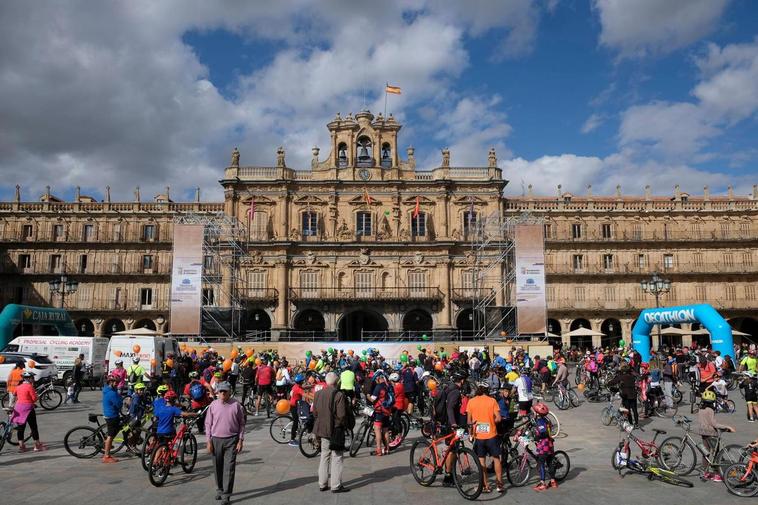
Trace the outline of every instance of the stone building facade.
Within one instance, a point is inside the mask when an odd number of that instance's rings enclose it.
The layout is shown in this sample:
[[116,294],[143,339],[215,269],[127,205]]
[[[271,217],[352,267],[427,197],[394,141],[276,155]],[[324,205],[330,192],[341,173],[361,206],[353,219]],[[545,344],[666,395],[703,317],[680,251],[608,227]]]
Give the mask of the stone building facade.
[[209,256],[205,267],[218,270],[223,281],[204,290],[205,304],[241,308],[243,333],[256,338],[376,338],[424,334],[445,337],[473,334],[476,301],[491,292],[493,307],[512,307],[511,291],[501,288],[509,269],[503,264],[495,275],[478,282],[477,224],[494,218],[502,221],[528,214],[544,223],[549,330],[557,336],[583,325],[609,335],[592,341],[563,339],[565,344],[584,346],[628,338],[638,310],[655,304],[652,296],[644,293],[638,283],[656,271],[672,281],[672,290],[661,298],[662,305],[710,302],[738,328],[757,337],[758,191],[749,197],[692,195],[676,190],[671,197],[623,195],[620,188],[614,196],[572,195],[558,189],[554,197],[502,197],[507,182],[491,149],[485,167],[451,167],[451,153],[444,148],[438,168],[418,170],[412,146],[401,157],[398,145],[400,126],[394,118],[363,111],[343,118],[339,114],[328,124],[330,143],[326,157],[314,146],[310,170],[288,168],[285,150],[278,148],[274,167],[241,166],[241,153],[235,149],[230,166],[223,171],[224,203],[195,202],[174,203],[166,193],[144,203],[136,190],[134,202],[98,202],[78,194],[74,202],[62,202],[48,192],[37,202],[22,202],[18,192],[14,201],[0,203],[0,275],[4,277],[0,301],[60,306],[61,298],[49,292],[48,281],[65,274],[80,281],[78,292],[66,296],[65,304],[82,333],[108,335],[116,330],[143,326],[170,331],[169,296],[173,226],[178,215],[225,215],[245,230],[239,254],[231,265]]

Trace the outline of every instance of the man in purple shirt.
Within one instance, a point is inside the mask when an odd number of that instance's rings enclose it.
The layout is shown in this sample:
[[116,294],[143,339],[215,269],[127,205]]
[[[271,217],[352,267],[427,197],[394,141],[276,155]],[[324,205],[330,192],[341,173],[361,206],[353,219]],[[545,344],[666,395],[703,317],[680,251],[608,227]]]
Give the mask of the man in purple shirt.
[[216,499],[221,500],[223,504],[228,504],[233,490],[236,462],[236,455],[242,450],[243,444],[245,421],[245,416],[242,406],[232,397],[230,384],[226,382],[220,382],[216,388],[219,397],[211,403],[206,414],[205,426],[208,452],[213,455],[217,488]]

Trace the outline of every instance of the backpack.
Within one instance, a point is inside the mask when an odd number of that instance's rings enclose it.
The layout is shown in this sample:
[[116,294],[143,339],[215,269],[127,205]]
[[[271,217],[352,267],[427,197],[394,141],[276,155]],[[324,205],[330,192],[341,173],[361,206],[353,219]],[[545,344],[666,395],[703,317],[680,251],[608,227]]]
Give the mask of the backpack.
[[550,437],[550,431],[548,423],[544,418],[541,418],[536,420],[534,424],[533,433],[535,440],[542,440],[546,439]]
[[588,370],[593,373],[596,372],[597,372],[597,363],[593,360],[591,360],[588,364]]
[[660,370],[656,369],[650,373],[651,382],[660,382]]
[[137,383],[138,379],[134,366],[130,366],[130,372],[128,380],[129,383],[133,384]]
[[195,382],[190,388],[189,392],[190,396],[193,400],[198,401],[202,400],[205,395],[206,391],[202,384],[199,382]]
[[432,408],[433,410],[433,419],[438,422],[447,423],[447,387],[438,390],[438,394],[433,400]]
[[462,395],[461,403],[461,407],[460,407],[459,412],[462,416],[467,414],[467,408],[469,400],[469,397],[465,395]]
[[284,377],[283,368],[279,368],[276,374],[276,378],[275,379],[276,381],[280,381],[283,380]]
[[392,409],[395,404],[395,396],[394,392],[391,387],[385,389],[386,393],[385,398],[381,404],[382,408],[387,409]]

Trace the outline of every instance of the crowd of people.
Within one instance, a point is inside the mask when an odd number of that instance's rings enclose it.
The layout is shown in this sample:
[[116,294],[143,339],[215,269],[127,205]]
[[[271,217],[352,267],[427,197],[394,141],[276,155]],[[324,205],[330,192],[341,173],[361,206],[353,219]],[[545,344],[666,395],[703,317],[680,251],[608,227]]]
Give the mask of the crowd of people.
[[[211,347],[199,350],[183,346],[179,355],[167,355],[156,375],[136,357],[125,367],[122,360],[116,361],[103,389],[103,414],[107,427],[103,463],[117,462],[111,453],[112,441],[122,428],[126,400],[131,427],[140,428],[147,412],[152,412],[159,438],[170,439],[175,435],[176,418],[197,417],[198,432],[206,434],[207,450],[214,458],[218,499],[227,502],[233,491],[236,455],[242,450],[247,417],[270,415],[271,407],[284,401],[292,422],[290,446],[298,447],[299,422],[310,418],[312,432],[322,440],[318,482],[320,491],[348,492],[341,479],[347,431],[353,431],[358,404],[373,408],[374,456],[381,457],[392,451],[394,437],[401,436],[401,414],[429,419],[439,437],[462,426],[471,432],[474,450],[485,470],[484,493],[491,492],[487,468],[494,472],[496,492],[504,492],[502,440],[528,430],[533,439],[541,477],[535,491],[557,488],[552,457],[555,442],[546,404],[534,398],[548,388],[570,388],[568,364],[574,362],[588,388],[599,388],[602,374],[607,374],[602,386],[619,393],[632,426],[639,426],[638,396],[643,395],[644,417],[650,414],[647,401],[657,395],[665,405],[672,405],[672,390],[678,382],[687,379],[703,403],[699,416],[705,441],[719,424],[714,421],[712,401],[728,394],[727,382],[739,373],[749,423],[758,420],[758,363],[755,347],[736,347],[734,357],[699,348],[662,349],[647,362],[629,346],[593,349],[582,354],[557,351],[547,356],[531,356],[518,345],[503,353],[491,355],[486,348],[464,351],[418,346],[416,354],[405,350],[400,356],[388,358],[372,347],[359,352],[331,347],[290,359],[273,350],[234,349],[225,358]],[[43,450],[34,410],[35,396],[32,373],[17,369],[8,377],[8,389],[15,404],[11,419],[17,426],[21,451],[25,451],[24,429],[30,427],[35,451]],[[443,485],[452,487],[451,462],[446,462]]]

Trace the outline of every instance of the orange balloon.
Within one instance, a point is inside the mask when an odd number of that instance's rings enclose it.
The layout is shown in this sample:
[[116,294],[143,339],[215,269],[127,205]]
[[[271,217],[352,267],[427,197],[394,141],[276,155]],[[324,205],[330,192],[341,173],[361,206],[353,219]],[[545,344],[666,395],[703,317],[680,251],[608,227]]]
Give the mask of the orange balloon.
[[166,360],[166,363],[167,367],[172,368],[174,367],[174,363],[173,359],[170,358]]
[[444,368],[441,362],[439,362],[435,364],[435,370],[440,372],[444,370]]
[[577,389],[581,392],[583,392],[585,389],[585,384],[583,383],[581,383],[577,385]]
[[29,360],[28,365],[28,367],[34,369],[36,366],[36,362],[32,360]]
[[232,365],[232,360],[230,359],[226,359],[223,363],[223,368],[224,372],[228,372],[231,369]]
[[248,349],[247,349],[246,353],[245,353],[248,358],[253,356],[254,352],[255,351],[251,348],[250,348]]
[[255,364],[256,366],[260,366],[262,364],[262,360],[260,358],[256,358],[255,360]]
[[0,355],[0,364],[3,364],[5,361],[5,357]]
[[354,355],[354,351],[352,350],[348,350],[348,355],[352,356]]
[[189,346],[185,343],[183,343],[180,347],[180,348],[182,351],[186,351],[186,350],[188,347]]
[[230,354],[231,359],[235,359],[237,358],[239,354],[238,350],[233,350]]
[[132,347],[134,353],[139,353],[141,349],[140,345],[135,344],[134,346],[133,344],[133,349]]
[[290,410],[290,406],[289,401],[285,399],[282,399],[277,402],[276,407],[276,412],[281,415],[289,414]]
[[427,382],[427,386],[430,391],[433,391],[437,389],[437,383],[435,380],[431,379]]
[[311,371],[312,370],[316,368],[316,362],[313,360],[311,360],[308,367]]

